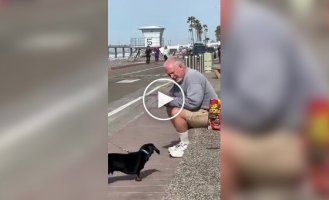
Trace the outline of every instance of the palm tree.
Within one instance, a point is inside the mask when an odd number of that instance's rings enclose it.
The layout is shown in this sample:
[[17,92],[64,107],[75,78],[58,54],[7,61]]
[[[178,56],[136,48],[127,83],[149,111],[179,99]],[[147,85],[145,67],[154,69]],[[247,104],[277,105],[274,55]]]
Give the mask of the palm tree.
[[216,27],[215,33],[217,41],[220,41],[220,31],[221,33],[220,29],[221,29],[220,25]]
[[194,25],[196,18],[194,16],[190,16],[189,18],[188,16],[187,22],[189,25],[189,30],[191,37],[191,41],[193,45],[194,43],[194,36],[193,31]]
[[197,19],[196,19],[193,24],[193,28],[195,29],[196,33],[196,40],[198,41],[200,37],[199,34],[200,36],[200,25],[202,29],[202,27],[199,20]]
[[205,32],[204,36],[205,40],[204,38],[205,43],[207,43],[207,36],[208,28],[206,24],[204,24],[203,26],[204,34]]
[[203,27],[201,23],[198,23],[196,26],[197,34],[198,32],[197,37],[198,35],[197,39],[200,43],[202,40]]

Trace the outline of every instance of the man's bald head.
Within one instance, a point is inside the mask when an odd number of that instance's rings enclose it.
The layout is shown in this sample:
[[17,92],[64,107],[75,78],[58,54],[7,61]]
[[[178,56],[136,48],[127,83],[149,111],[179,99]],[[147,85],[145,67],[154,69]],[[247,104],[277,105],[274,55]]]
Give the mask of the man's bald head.
[[183,65],[181,66],[185,67],[183,60],[174,56],[170,56],[166,61],[164,64],[164,66],[165,68],[172,65]]
[[183,60],[180,59],[176,57],[172,56],[166,60],[166,61],[163,66],[164,66],[164,69],[167,75],[171,77],[175,82],[179,83],[183,81],[185,75],[186,69],[186,67],[183,61]]

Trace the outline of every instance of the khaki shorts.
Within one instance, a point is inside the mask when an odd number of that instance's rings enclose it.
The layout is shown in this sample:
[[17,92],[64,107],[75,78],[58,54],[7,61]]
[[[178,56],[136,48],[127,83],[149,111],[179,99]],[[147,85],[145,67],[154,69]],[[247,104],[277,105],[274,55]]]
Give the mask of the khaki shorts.
[[284,178],[294,177],[300,174],[304,168],[304,160],[301,141],[299,135],[297,135],[283,130],[262,136],[255,136],[245,135],[242,133],[237,133],[222,131],[222,141],[220,142],[227,143],[222,145],[229,154],[231,160],[232,159],[236,169],[247,178],[251,180],[286,179]]
[[185,110],[186,115],[186,119],[188,124],[191,128],[204,128],[208,127],[208,111],[203,109],[200,109],[200,110],[192,112],[192,111]]

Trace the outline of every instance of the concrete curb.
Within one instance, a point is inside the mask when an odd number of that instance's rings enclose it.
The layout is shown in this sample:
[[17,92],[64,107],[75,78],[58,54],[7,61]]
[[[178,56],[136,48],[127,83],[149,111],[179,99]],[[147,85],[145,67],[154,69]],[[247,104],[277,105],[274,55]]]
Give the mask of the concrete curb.
[[190,144],[184,155],[183,159],[178,166],[174,177],[169,184],[162,199],[165,200],[211,200],[220,199],[220,170],[219,151],[220,139],[219,132],[212,131],[204,129],[192,129],[190,133]]

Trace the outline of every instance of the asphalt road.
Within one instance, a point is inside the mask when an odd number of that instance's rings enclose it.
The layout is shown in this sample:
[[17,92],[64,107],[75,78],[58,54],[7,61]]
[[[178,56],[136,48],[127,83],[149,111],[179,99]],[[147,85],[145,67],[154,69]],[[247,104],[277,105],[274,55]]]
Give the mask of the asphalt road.
[[[145,64],[110,70],[108,78],[108,124],[109,136],[110,136],[116,133],[133,121],[145,113],[142,98],[145,88],[153,81],[160,78],[169,78],[163,71],[163,62],[154,63],[154,62],[150,64]],[[162,87],[166,82],[157,82],[151,86],[146,92],[155,91],[147,96],[146,101],[147,108],[152,108],[156,106],[156,91],[161,91],[164,93],[171,87],[170,84]],[[167,112],[163,109],[159,109],[160,113],[165,114]],[[157,87],[159,89],[153,89]]]
[[[108,101],[109,105],[114,102],[126,97],[137,91],[144,90],[151,81],[161,78],[169,78],[164,72],[162,66],[163,62],[159,63],[154,63],[136,66],[129,67],[125,68],[112,70],[109,72],[108,87]],[[140,96],[143,94],[141,92]]]

